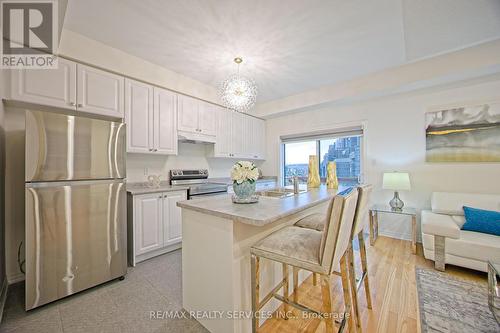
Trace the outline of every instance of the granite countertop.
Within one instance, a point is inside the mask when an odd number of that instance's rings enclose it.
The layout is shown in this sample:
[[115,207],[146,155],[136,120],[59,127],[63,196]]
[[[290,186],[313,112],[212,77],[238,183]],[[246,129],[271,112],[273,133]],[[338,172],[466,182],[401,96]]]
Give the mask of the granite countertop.
[[126,188],[127,192],[134,195],[163,192],[178,191],[186,191],[190,188],[186,186],[172,186],[167,182],[161,182],[159,187],[149,187],[147,182],[138,182],[134,183],[127,183]]
[[[208,178],[208,179],[210,182],[223,184],[231,185],[234,183],[233,182],[230,177],[215,177],[213,178]],[[268,182],[273,181],[277,182],[277,176],[264,176],[260,178],[255,182]]]
[[231,200],[231,195],[218,196],[178,202],[177,205],[182,208],[191,210],[228,219],[239,222],[256,226],[263,226],[274,222],[280,219],[317,205],[329,200],[338,192],[346,189],[348,187],[341,187],[338,189],[327,189],[325,185],[321,185],[319,188],[311,189],[304,193],[284,198],[274,198],[261,196],[258,203],[250,204],[234,204]]

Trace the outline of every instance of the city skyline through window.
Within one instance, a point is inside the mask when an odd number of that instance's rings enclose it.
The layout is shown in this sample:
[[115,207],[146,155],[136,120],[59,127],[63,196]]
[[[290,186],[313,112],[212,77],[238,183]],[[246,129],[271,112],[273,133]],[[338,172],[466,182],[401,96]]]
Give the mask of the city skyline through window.
[[320,179],[324,182],[326,178],[326,167],[328,162],[335,161],[337,166],[337,176],[341,185],[358,185],[361,172],[361,148],[362,136],[349,136],[337,138],[314,140],[299,142],[284,143],[284,163],[283,167],[284,185],[290,184],[293,176],[298,176],[301,182],[307,182],[308,172],[309,155],[318,155]]

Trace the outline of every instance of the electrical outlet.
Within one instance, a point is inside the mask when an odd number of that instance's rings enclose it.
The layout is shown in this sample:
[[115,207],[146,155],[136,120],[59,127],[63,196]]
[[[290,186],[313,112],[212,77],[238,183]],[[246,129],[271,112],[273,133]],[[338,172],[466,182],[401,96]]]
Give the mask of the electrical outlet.
[[149,168],[147,167],[145,167],[144,170],[144,176],[148,176],[149,172]]

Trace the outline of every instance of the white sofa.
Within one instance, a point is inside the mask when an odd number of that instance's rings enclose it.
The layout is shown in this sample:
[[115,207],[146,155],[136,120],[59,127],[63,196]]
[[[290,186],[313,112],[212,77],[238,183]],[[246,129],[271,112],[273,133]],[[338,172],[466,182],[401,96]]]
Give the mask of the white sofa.
[[489,210],[500,211],[500,195],[436,192],[432,194],[431,211],[422,211],[421,221],[422,225],[422,238],[425,258],[435,261],[435,267],[439,270],[445,270],[445,264],[451,264],[487,272],[487,260],[500,263],[500,236],[469,231],[460,230],[465,221],[463,206]]

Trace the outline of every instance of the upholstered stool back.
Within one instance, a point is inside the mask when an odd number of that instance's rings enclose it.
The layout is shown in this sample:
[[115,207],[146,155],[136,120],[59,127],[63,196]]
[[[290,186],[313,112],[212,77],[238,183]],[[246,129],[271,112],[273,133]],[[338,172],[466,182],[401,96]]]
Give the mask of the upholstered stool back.
[[320,247],[320,263],[326,271],[332,273],[334,269],[334,262],[336,267],[349,245],[351,239],[351,235],[358,196],[358,188],[352,188],[335,196],[331,202],[328,209]]
[[354,220],[353,233],[352,235],[354,236],[360,233],[367,224],[368,220],[369,207],[369,203],[371,196],[373,185],[368,184],[358,186],[358,202],[355,216]]

